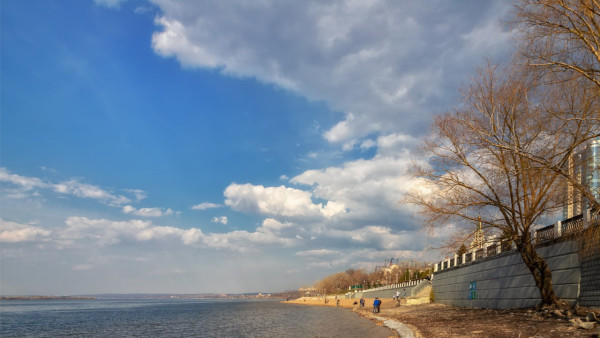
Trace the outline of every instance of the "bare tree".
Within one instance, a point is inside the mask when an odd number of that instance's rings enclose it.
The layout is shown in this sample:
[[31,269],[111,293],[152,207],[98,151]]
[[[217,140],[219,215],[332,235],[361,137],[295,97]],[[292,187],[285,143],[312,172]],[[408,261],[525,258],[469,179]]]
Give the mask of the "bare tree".
[[[478,222],[480,216],[484,229],[502,234],[516,243],[517,249],[539,288],[542,304],[554,304],[557,300],[553,287],[551,272],[543,258],[537,254],[531,232],[536,224],[562,206],[560,194],[562,187],[559,173],[540,168],[536,162],[512,149],[518,149],[525,153],[546,158],[554,153],[551,145],[557,141],[543,130],[557,128],[548,124],[559,122],[544,120],[546,114],[535,102],[540,96],[537,77],[522,69],[506,70],[488,64],[473,77],[472,84],[463,91],[464,103],[458,110],[436,117],[433,126],[433,134],[423,147],[430,160],[430,166],[418,168],[417,174],[422,184],[409,195],[408,201],[422,208],[427,227],[437,227],[453,222],[458,225]],[[498,147],[498,143],[507,146]]]
[[582,76],[600,88],[600,1],[594,0],[519,0],[516,5],[516,13],[515,20],[523,34],[522,38],[523,44],[522,53],[528,61],[529,65],[537,67],[547,72],[566,72],[573,76]]
[[547,118],[559,122],[551,125],[553,129],[546,128],[547,133],[556,136],[559,151],[548,157],[542,157],[537,154],[518,149],[510,149],[507,144],[500,143],[496,145],[516,152],[550,171],[557,173],[586,198],[592,208],[600,212],[599,191],[593,191],[574,174],[573,167],[583,165],[575,161],[573,156],[578,147],[595,138],[600,137],[600,111],[599,107],[600,87],[600,1],[594,0],[521,0],[517,2],[515,20],[522,33],[521,55],[527,65],[533,68],[544,80],[546,96],[543,103]]

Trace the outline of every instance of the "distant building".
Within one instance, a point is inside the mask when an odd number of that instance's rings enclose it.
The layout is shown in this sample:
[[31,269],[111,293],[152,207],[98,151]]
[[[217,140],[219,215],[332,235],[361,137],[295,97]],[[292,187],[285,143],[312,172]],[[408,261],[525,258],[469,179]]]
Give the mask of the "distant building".
[[483,248],[486,241],[486,239],[484,233],[482,229],[482,224],[480,219],[478,223],[478,228],[476,232],[474,234],[474,238],[470,245],[471,250],[472,249],[479,249]]
[[[573,154],[569,160],[568,165],[569,174],[576,179],[582,185],[588,187],[597,200],[600,196],[600,136],[584,144],[583,148]],[[563,210],[563,219],[567,219],[582,214],[584,210],[590,208],[589,203],[582,193],[575,188],[572,183],[567,183],[566,192],[565,194],[566,198]]]

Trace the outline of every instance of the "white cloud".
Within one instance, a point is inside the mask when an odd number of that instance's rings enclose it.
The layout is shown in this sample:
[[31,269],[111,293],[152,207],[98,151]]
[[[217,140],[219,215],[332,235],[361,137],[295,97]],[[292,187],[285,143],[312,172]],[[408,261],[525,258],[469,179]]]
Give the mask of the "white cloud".
[[[7,183],[2,185],[3,198],[15,198],[42,197],[40,191],[47,190],[63,195],[68,195],[86,199],[92,199],[104,204],[115,207],[121,207],[134,201],[138,202],[146,198],[147,194],[145,191],[138,189],[124,189],[125,192],[133,195],[133,199],[122,194],[118,194],[96,185],[81,182],[79,179],[74,178],[56,183],[36,177],[31,177],[14,174],[4,167],[0,167],[0,182]],[[144,210],[144,211],[152,214],[153,210]],[[172,209],[169,213],[173,213]]]
[[334,211],[337,203],[342,204],[344,209],[348,210],[344,220],[354,220],[357,226],[362,224],[366,221],[380,223],[397,223],[401,220],[407,221],[408,209],[401,204],[405,194],[416,182],[408,171],[413,161],[408,150],[400,148],[396,142],[392,142],[391,139],[403,139],[400,137],[383,137],[378,140],[378,152],[382,151],[384,155],[378,153],[374,158],[349,161],[339,166],[316,170],[309,170],[291,179],[290,182],[310,186],[313,196],[335,203],[326,207]]
[[166,216],[174,214],[173,210],[169,208],[156,208],[158,207],[150,208],[143,208],[137,209],[130,205],[127,205],[122,208],[123,213],[128,214],[132,214],[137,216],[148,217],[159,217]]
[[336,255],[340,253],[339,251],[326,249],[316,249],[312,250],[309,250],[296,252],[296,255],[301,256],[318,256],[316,257],[327,256]]
[[11,243],[21,242],[36,241],[43,240],[47,238],[51,235],[51,231],[44,229],[40,227],[28,224],[22,224],[14,222],[6,221],[0,218],[0,242]]
[[341,112],[346,116],[323,134],[326,139],[350,147],[355,139],[374,133],[423,133],[432,114],[446,108],[456,94],[456,87],[484,56],[504,56],[510,53],[509,40],[511,33],[497,21],[511,11],[511,2],[469,0],[459,5],[441,0],[434,1],[426,5],[410,1],[354,1],[350,0],[281,2],[269,0],[255,2],[229,1],[175,2],[167,0],[152,0],[162,12],[155,22],[161,29],[153,34],[152,45],[156,53],[166,57],[175,57],[183,66],[217,69],[226,75],[255,78],[299,93],[310,99],[327,101],[333,110]]
[[218,249],[224,249],[243,252],[250,251],[255,251],[258,249],[254,246],[259,244],[262,248],[263,245],[292,246],[296,241],[293,239],[280,237],[273,233],[269,232],[263,232],[258,230],[254,232],[242,231],[238,230],[226,233],[215,233],[207,234],[203,239],[203,244],[210,247]]
[[329,201],[324,208],[322,204],[314,204],[311,199],[311,193],[306,191],[283,186],[275,187],[265,187],[261,185],[241,184],[231,184],[225,190],[224,194],[226,198],[225,204],[236,211],[286,217],[317,218],[325,217],[330,218],[345,213],[344,204],[333,201]]
[[113,206],[119,206],[131,202],[130,199],[122,195],[116,195],[97,186],[80,182],[76,179],[72,179],[67,181],[61,182],[53,185],[53,190],[58,193],[73,195],[82,198],[88,198],[97,200]]
[[220,217],[213,217],[211,221],[215,223],[220,223],[224,225],[228,224],[228,220],[227,216],[222,216]]
[[38,178],[32,177],[28,177],[15,174],[11,174],[6,168],[0,166],[0,182],[4,182],[21,187],[24,191],[29,191],[36,188],[45,188],[49,186]]
[[9,243],[32,242],[43,242],[47,244],[54,244],[56,248],[63,250],[67,248],[103,248],[118,245],[123,243],[132,248],[134,243],[142,243],[152,241],[160,241],[175,248],[181,245],[245,252],[257,251],[266,245],[283,246],[294,246],[298,239],[285,237],[280,234],[281,230],[290,227],[290,223],[281,223],[271,219],[265,220],[262,226],[257,228],[254,232],[237,230],[225,233],[204,233],[200,228],[192,228],[186,229],[170,226],[155,225],[151,221],[140,220],[115,221],[107,219],[95,219],[77,216],[72,216],[65,219],[65,227],[55,227],[52,231],[39,226],[5,221],[0,219],[0,242]]
[[218,208],[222,207],[222,205],[208,202],[205,202],[198,204],[191,207],[192,210],[205,210],[209,209]]
[[377,145],[376,142],[370,139],[368,139],[361,142],[360,147],[362,149],[369,149],[374,147]]
[[136,201],[138,202],[146,198],[148,193],[143,190],[137,189],[126,189],[126,191],[134,195]]
[[271,218],[266,218],[262,223],[261,227],[257,228],[257,231],[268,233],[278,233],[283,230],[288,228],[293,227],[293,224],[289,222],[281,222],[275,219]]

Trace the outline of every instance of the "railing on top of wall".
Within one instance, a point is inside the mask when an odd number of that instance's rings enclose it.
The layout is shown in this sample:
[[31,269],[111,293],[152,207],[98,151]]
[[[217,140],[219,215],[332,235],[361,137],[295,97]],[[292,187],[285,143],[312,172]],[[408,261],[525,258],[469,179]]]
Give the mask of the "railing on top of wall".
[[582,213],[581,215],[576,216],[563,221],[561,227],[561,233],[564,234],[568,234],[572,233],[577,232],[583,229],[584,222],[584,218]]
[[[531,235],[537,244],[552,240],[556,238],[578,232],[587,228],[592,225],[600,226],[600,214],[588,209],[582,214],[533,231]],[[483,248],[476,248],[461,255],[456,255],[452,258],[447,258],[440,262],[435,264],[434,271],[435,272],[464,264],[484,258],[496,255],[502,252],[508,251],[516,248],[514,242],[508,242],[496,241],[486,243]]]
[[375,288],[367,289],[359,292],[371,292],[385,290],[402,288],[406,288],[416,286],[426,281],[430,281],[427,279],[420,279],[418,280],[414,280],[401,283],[393,284],[388,285]]

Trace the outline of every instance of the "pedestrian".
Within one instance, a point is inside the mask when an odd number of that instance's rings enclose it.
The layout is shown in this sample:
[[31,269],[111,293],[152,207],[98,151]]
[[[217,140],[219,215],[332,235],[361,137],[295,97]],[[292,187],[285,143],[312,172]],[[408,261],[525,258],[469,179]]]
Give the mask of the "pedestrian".
[[364,298],[362,297],[361,296],[360,302],[360,306],[364,308],[365,302]]
[[336,301],[336,306],[339,307],[340,305],[340,301],[338,298]]
[[406,289],[403,289],[403,298],[406,298]]
[[373,313],[378,313],[380,312],[381,302],[378,297],[376,297],[373,304]]

